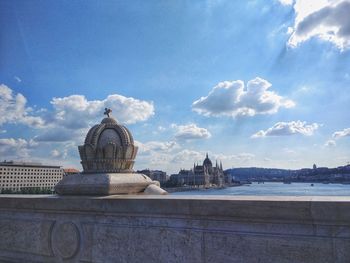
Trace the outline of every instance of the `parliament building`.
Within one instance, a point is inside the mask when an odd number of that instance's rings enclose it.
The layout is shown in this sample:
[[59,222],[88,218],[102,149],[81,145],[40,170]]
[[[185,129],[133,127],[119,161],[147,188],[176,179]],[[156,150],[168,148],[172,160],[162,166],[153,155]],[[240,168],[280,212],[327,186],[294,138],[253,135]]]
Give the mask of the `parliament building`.
[[201,186],[199,185],[208,186],[214,185],[218,186],[224,186],[227,181],[224,174],[221,161],[220,166],[216,160],[216,166],[213,166],[212,162],[209,158],[207,153],[202,165],[194,164],[193,169],[187,170],[181,169],[178,174],[173,174],[170,179],[174,184],[179,185],[194,185]]

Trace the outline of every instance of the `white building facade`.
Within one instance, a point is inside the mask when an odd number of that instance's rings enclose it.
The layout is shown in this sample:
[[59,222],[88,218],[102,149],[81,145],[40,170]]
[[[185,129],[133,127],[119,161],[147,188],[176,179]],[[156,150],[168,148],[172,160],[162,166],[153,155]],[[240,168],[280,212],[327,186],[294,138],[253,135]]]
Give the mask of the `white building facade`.
[[5,190],[20,191],[23,189],[32,188],[51,189],[53,190],[54,186],[63,178],[64,170],[59,166],[43,165],[39,163],[34,163],[16,162],[12,161],[6,162],[0,162],[0,190]]

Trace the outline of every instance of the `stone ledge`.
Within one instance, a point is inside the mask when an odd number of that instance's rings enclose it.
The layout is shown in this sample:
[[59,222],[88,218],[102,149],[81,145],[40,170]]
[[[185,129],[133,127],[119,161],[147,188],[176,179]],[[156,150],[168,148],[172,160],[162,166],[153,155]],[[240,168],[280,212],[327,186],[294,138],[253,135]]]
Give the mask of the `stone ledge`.
[[210,218],[235,219],[254,221],[279,221],[311,223],[316,222],[326,224],[330,223],[340,225],[350,225],[350,197],[337,197],[331,196],[313,197],[309,196],[297,197],[275,196],[176,196],[117,195],[97,197],[87,196],[60,196],[42,195],[38,196],[32,195],[2,195],[0,198],[0,210],[8,209],[45,211],[59,212],[125,214],[136,214],[154,216],[206,217]]

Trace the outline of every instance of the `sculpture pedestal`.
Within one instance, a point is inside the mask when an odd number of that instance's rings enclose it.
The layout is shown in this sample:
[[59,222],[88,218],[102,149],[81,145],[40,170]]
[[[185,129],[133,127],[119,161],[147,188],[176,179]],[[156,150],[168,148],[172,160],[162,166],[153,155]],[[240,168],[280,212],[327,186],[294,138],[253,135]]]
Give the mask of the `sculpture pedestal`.
[[93,174],[86,174],[70,175],[63,178],[55,187],[55,191],[60,195],[104,195],[127,194],[150,194],[163,195],[168,193],[160,188],[158,181],[153,181],[145,175],[137,173],[95,173]]

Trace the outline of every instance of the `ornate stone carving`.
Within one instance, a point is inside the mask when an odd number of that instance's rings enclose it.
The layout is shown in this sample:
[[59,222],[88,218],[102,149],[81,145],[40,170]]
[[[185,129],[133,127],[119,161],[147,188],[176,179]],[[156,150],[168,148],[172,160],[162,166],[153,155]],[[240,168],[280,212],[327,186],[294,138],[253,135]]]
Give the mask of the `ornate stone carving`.
[[80,233],[78,227],[74,223],[70,222],[65,222],[63,223],[55,224],[51,234],[51,244],[53,253],[56,257],[60,257],[63,259],[69,259],[74,257],[78,252],[80,248]]

